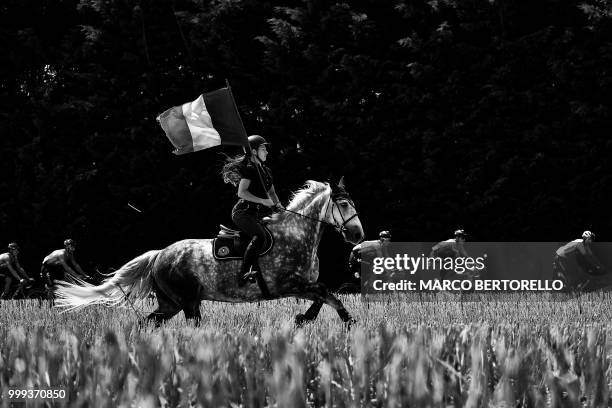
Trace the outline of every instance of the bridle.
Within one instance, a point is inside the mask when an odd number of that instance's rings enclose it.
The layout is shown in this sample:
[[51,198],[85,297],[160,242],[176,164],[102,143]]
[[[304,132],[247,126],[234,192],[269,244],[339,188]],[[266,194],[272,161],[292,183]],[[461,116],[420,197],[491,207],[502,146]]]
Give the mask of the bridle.
[[[336,208],[342,220],[342,225],[335,222],[329,222],[323,219],[312,217],[287,209],[283,209],[283,211],[292,213],[297,215],[320,223],[324,225],[332,227],[341,233],[347,230],[346,225],[352,220],[358,216],[356,208],[352,200],[348,196],[345,192],[335,193],[331,194],[326,204],[325,210],[322,214],[327,214],[330,203],[332,204],[331,213],[333,221],[334,208]],[[344,217],[337,203],[337,200],[345,200],[354,209],[354,214],[346,219]]]
[[[354,218],[358,217],[358,213],[354,204],[352,200],[345,194],[338,194],[336,195],[332,193],[327,204],[328,207],[330,202],[332,202],[332,206],[331,210],[332,220],[334,220],[334,208],[336,208],[340,217],[343,221],[341,225],[336,224],[335,222],[333,223],[326,222],[331,225],[341,233],[347,230],[346,225]],[[344,217],[338,205],[337,200],[343,200],[347,201],[349,205],[353,208],[354,214],[346,219]],[[326,210],[324,214],[328,213],[327,212],[327,207]]]

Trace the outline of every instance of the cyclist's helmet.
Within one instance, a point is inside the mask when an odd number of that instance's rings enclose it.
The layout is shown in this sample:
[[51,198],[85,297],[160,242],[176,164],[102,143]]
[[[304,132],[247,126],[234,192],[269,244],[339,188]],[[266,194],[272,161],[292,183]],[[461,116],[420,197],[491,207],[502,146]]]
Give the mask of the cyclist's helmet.
[[18,250],[19,248],[18,244],[14,242],[12,242],[8,244],[8,250],[10,251],[14,250]]
[[582,235],[582,239],[589,239],[587,238],[595,239],[595,234],[590,231],[586,230],[588,231],[584,231]]
[[464,238],[464,240],[467,236],[467,234],[464,229],[459,229],[455,231],[454,232],[454,237],[459,238]]
[[70,246],[75,246],[76,242],[72,239],[69,238],[64,241],[64,245],[65,247]]
[[392,237],[390,232],[386,230],[384,230],[379,233],[379,239],[384,239],[382,238],[391,239],[391,237]]

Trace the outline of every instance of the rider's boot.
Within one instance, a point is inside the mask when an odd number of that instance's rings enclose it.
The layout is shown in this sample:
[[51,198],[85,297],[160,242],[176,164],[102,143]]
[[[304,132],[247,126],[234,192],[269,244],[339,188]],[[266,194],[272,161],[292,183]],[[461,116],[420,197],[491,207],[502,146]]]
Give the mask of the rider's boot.
[[259,247],[255,237],[249,244],[245,252],[241,268],[239,280],[239,285],[242,286],[248,282],[252,283],[256,282],[256,277],[258,273],[260,273],[257,260],[258,257]]

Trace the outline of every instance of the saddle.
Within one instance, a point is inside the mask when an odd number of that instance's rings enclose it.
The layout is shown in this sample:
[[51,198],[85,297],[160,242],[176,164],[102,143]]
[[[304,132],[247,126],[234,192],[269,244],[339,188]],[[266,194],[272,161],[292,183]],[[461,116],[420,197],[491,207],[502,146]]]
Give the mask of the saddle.
[[[242,259],[249,243],[251,239],[251,237],[238,230],[232,229],[220,224],[220,229],[218,235],[213,241],[213,255],[216,260],[231,260]],[[264,223],[264,227],[266,234],[266,243],[259,254],[260,257],[268,253],[274,245],[274,240],[271,233]]]

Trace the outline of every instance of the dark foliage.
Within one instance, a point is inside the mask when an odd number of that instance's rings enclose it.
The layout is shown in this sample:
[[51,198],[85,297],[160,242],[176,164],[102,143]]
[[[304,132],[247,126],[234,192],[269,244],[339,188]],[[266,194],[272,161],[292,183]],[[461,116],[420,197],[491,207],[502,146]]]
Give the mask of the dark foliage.
[[[611,164],[612,24],[606,2],[544,0],[536,2],[435,0],[428,2],[367,0],[343,3],[314,0],[292,1],[83,0],[31,1],[6,0],[0,8],[0,140],[0,245],[14,239],[21,242],[25,268],[34,272],[43,256],[69,235],[81,243],[79,257],[88,268],[117,266],[147,249],[159,248],[181,238],[213,236],[219,222],[229,223],[235,192],[218,175],[223,148],[175,158],[155,118],[161,111],[195,98],[198,94],[221,87],[229,78],[248,132],[264,134],[275,146],[270,157],[281,199],[308,179],[324,180],[345,175],[370,239],[382,228],[391,229],[397,241],[433,241],[446,238],[458,225],[467,228],[475,240],[570,240],[586,227],[606,238],[612,223],[608,205],[612,188]],[[346,247],[330,232],[322,240],[322,277],[332,283],[343,279]]]

